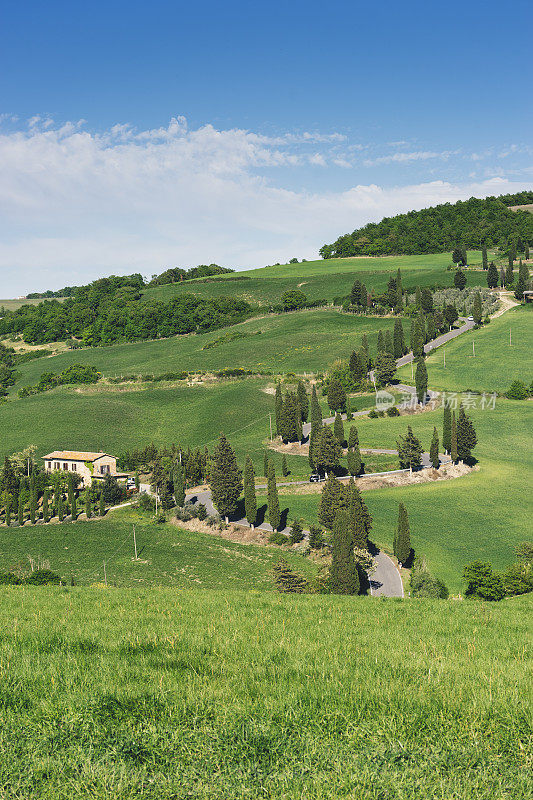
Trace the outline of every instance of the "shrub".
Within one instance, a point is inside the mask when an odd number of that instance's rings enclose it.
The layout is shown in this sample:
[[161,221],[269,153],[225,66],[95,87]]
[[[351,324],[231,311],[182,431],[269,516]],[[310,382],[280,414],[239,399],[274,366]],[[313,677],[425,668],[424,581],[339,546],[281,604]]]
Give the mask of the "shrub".
[[196,510],[197,518],[202,521],[207,519],[207,513],[206,506],[203,504],[199,504],[196,506]]
[[467,565],[464,570],[463,577],[466,583],[465,596],[492,601],[498,601],[502,599],[505,593],[502,580],[499,575],[493,572],[492,567],[489,563],[479,561],[475,561]]
[[386,410],[388,411],[386,412],[388,417],[393,417],[400,416],[400,412],[396,406],[392,406]]
[[281,546],[287,544],[289,540],[287,536],[278,531],[273,531],[269,536],[268,543],[279,545]]
[[212,527],[218,525],[220,521],[221,521],[219,516],[217,515],[209,515],[206,520],[206,524]]
[[163,511],[159,511],[155,519],[155,522],[159,524],[165,523],[167,519],[166,515]]
[[533,591],[533,571],[530,563],[516,563],[508,567],[501,575],[505,594],[511,596],[523,594]]
[[438,598],[447,599],[449,595],[449,591],[443,582],[437,578],[433,577],[426,569],[421,571],[413,571],[410,581],[410,586],[412,597],[429,598]]
[[378,412],[375,410],[377,409],[371,409],[371,411],[369,413],[369,417],[373,419],[378,418]]
[[36,585],[52,584],[57,585],[61,582],[60,576],[47,569],[38,569],[33,572],[27,577],[23,581],[25,584]]
[[155,499],[151,496],[144,492],[141,493],[137,502],[137,507],[144,511],[151,511],[155,510]]
[[17,576],[10,572],[5,573],[0,573],[0,585],[18,585],[22,583],[21,579]]
[[519,380],[514,380],[510,387],[505,394],[508,399],[512,399],[523,400],[528,398],[530,394],[529,390],[523,382]]
[[313,549],[319,549],[323,547],[324,541],[324,537],[323,530],[319,527],[311,524],[309,535],[309,546]]
[[304,535],[302,526],[300,520],[295,520],[290,531],[289,535],[291,543],[295,544],[300,542],[304,539]]

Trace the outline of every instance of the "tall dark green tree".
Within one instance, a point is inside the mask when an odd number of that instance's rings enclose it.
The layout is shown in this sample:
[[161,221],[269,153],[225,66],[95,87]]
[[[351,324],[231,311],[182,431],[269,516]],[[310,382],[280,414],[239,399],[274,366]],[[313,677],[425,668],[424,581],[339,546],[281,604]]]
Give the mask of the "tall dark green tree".
[[213,453],[209,472],[212,500],[219,513],[227,519],[235,513],[242,490],[242,484],[241,473],[238,467],[235,453],[225,436],[221,434]]
[[72,521],[76,521],[77,517],[77,502],[75,493],[73,493],[71,502],[70,506],[70,510]]
[[394,356],[394,349],[392,335],[391,331],[387,330],[385,333],[385,351],[386,353]]
[[424,358],[419,358],[417,362],[415,377],[415,382],[417,397],[419,403],[425,404],[426,400],[428,384],[428,374]]
[[393,342],[393,353],[395,358],[398,359],[404,355],[406,351],[405,341],[403,327],[401,318],[397,318],[394,323]]
[[18,499],[18,521],[19,525],[23,525],[25,517],[25,504],[23,492],[20,492]]
[[508,263],[508,264],[506,268],[505,275],[505,286],[509,286],[513,283],[514,279],[514,275],[513,264],[512,262]]
[[436,338],[437,332],[434,314],[431,313],[427,315],[427,342],[431,341]]
[[526,285],[522,277],[519,276],[515,287],[514,294],[516,299],[521,301],[523,298]]
[[43,522],[48,523],[50,518],[49,507],[49,491],[48,487],[44,489],[43,497],[42,512]]
[[340,411],[345,412],[347,399],[345,390],[340,381],[336,378],[333,378],[329,381],[327,393],[327,401],[329,408],[333,411]]
[[450,446],[450,457],[452,462],[455,463],[458,457],[457,446],[457,427],[455,415],[455,410],[452,413],[451,427]]
[[370,353],[367,335],[363,333],[361,341],[361,348],[365,356],[366,361],[366,365],[367,371],[371,366],[371,362]]
[[347,506],[353,520],[354,542],[354,546],[358,549],[369,550],[369,535],[372,528],[372,518],[364,501],[361,493],[355,483],[352,477],[346,489]]
[[255,474],[253,464],[251,459],[248,455],[246,458],[244,472],[244,492],[245,510],[246,518],[253,530],[257,519],[257,504],[255,484]]
[[360,386],[365,377],[367,372],[366,365],[363,360],[364,356],[360,351],[352,351],[349,362],[349,366],[353,381],[356,386]]
[[411,349],[415,358],[419,358],[424,355],[425,333],[420,319],[418,316],[414,321],[412,329]]
[[322,428],[316,458],[316,466],[318,470],[327,474],[338,466],[341,453],[341,448],[330,426],[327,425]]
[[92,504],[89,490],[87,489],[85,493],[85,511],[86,517],[87,519],[91,518],[92,514]]
[[529,270],[528,265],[522,262],[521,261],[519,268],[519,279],[521,278],[523,281],[526,285],[529,279]]
[[502,288],[505,287],[506,282],[505,271],[503,267],[503,265],[500,269],[499,278],[500,276],[500,285]]
[[282,421],[282,427],[281,434],[284,441],[295,442],[301,439],[301,428],[300,407],[296,395],[292,392],[287,392],[284,398],[283,404]]
[[381,387],[391,383],[396,373],[397,368],[394,356],[387,353],[378,353],[375,364],[374,370],[376,381]]
[[350,595],[359,594],[359,581],[353,549],[353,523],[348,510],[342,509],[336,515],[333,528],[332,539],[332,560],[330,570],[330,589],[332,593]]
[[281,434],[282,428],[283,406],[283,395],[280,383],[277,383],[275,393],[275,414],[276,432],[279,437]]
[[415,292],[415,305],[418,310],[421,310],[422,297],[421,292],[421,287],[417,285]]
[[398,267],[396,280],[397,292],[397,298],[396,303],[397,307],[401,309],[402,305],[403,288],[402,284],[401,271]]
[[177,508],[182,508],[185,503],[185,478],[182,461],[178,461],[175,466],[173,472],[173,493]]
[[267,496],[268,516],[269,522],[273,529],[274,530],[278,530],[281,520],[279,501],[276,479],[274,464],[270,462],[268,467],[267,486]]
[[496,267],[493,262],[491,262],[487,272],[487,284],[489,288],[493,288],[497,287],[498,283],[498,272]]
[[[36,516],[37,500],[36,491],[31,491],[30,502],[29,517],[32,525],[36,524]],[[75,516],[72,518],[75,519]]]
[[419,440],[413,433],[411,426],[408,426],[406,436],[400,438],[397,442],[399,459],[401,468],[405,468],[416,469],[420,467],[421,463],[421,454],[423,450],[422,446]]
[[282,467],[281,465],[282,475],[285,477],[289,475],[289,470],[287,462],[286,454],[284,453],[282,457]]
[[430,447],[429,456],[430,454],[430,461],[434,469],[439,469],[440,465],[439,452],[439,439],[436,427],[434,427],[433,435]]
[[338,411],[335,416],[334,425],[334,434],[341,448],[344,446],[345,439],[343,422],[341,414]]
[[471,454],[477,443],[477,435],[470,417],[466,413],[464,408],[461,404],[458,415],[456,431],[457,439],[457,456],[461,462],[471,458]]
[[300,416],[302,423],[307,422],[309,415],[309,401],[305,387],[304,383],[301,381],[299,381],[297,387],[297,398],[300,410]]
[[383,332],[381,329],[378,331],[377,342],[377,354],[384,353],[385,351],[385,341],[384,337]]
[[11,514],[13,499],[10,494],[6,494],[5,507],[5,518],[6,526],[10,528],[11,522]]
[[481,324],[482,318],[482,304],[480,292],[476,292],[475,297],[474,295],[473,312],[474,322],[477,324]]
[[357,427],[355,426],[351,426],[349,430],[347,460],[349,474],[354,476],[361,474],[362,464]]
[[330,473],[322,489],[318,512],[318,518],[320,523],[328,530],[332,530],[335,517],[340,508],[346,508],[347,505],[344,488],[340,481],[335,477],[333,473]]
[[467,283],[467,277],[465,273],[461,270],[456,270],[454,277],[454,286],[460,290],[464,289]]
[[58,497],[57,506],[57,510],[58,518],[59,522],[62,522],[64,518],[64,504],[62,492],[60,490]]
[[394,538],[394,554],[399,561],[400,565],[404,565],[408,560],[411,554],[411,549],[410,530],[407,512],[403,503],[399,503],[399,512],[397,525]]
[[14,496],[18,495],[19,487],[20,482],[15,469],[10,459],[6,455],[4,462],[0,479],[0,491],[4,491]]

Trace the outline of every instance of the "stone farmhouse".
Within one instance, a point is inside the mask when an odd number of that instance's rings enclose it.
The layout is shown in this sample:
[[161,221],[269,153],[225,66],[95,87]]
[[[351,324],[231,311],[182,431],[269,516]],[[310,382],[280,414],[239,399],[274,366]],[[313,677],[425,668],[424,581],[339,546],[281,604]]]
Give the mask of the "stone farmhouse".
[[118,479],[126,479],[129,474],[117,472],[116,463],[116,458],[108,454],[101,452],[67,451],[53,451],[43,457],[45,471],[50,473],[59,470],[76,473],[82,477],[84,486],[90,486],[95,481],[103,481],[108,473]]

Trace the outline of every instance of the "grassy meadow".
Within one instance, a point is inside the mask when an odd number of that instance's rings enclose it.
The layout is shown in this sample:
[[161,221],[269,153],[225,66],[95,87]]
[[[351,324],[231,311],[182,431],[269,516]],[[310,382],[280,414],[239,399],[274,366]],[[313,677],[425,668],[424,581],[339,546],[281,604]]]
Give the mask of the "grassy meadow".
[[[513,380],[518,379],[529,385],[533,376],[533,354],[532,341],[533,319],[533,304],[515,307],[476,331],[472,331],[447,343],[445,348],[446,366],[444,366],[443,346],[427,357],[426,361],[431,388],[443,390],[467,390],[503,393],[508,389]],[[411,371],[410,367],[404,367],[398,371],[398,376],[406,380],[410,379]],[[475,357],[473,353],[473,341],[475,349]]]
[[[362,334],[367,335],[371,352],[375,354],[378,330],[393,330],[394,318],[365,317],[341,313],[332,309],[315,309],[268,316],[204,334],[177,336],[171,338],[67,351],[54,356],[37,359],[21,364],[18,368],[20,376],[14,389],[37,383],[42,372],[60,372],[72,364],[79,363],[94,366],[106,376],[126,374],[159,374],[189,370],[217,370],[236,367],[277,373],[322,371],[338,357],[348,358],[353,349],[360,347]],[[407,336],[409,328],[407,321],[404,326]]]
[[[216,281],[202,282],[201,279],[146,289],[143,296],[160,300],[167,300],[179,294],[190,292],[207,297],[218,297],[230,294],[254,303],[267,304],[278,303],[284,290],[300,288],[310,300],[325,299],[329,301],[349,294],[354,281],[359,278],[367,287],[379,292],[384,290],[391,274],[395,275],[398,268],[402,270],[403,287],[436,285],[453,286],[453,272],[446,270],[451,263],[450,254],[440,254],[405,256],[347,258],[320,260],[240,271],[235,274],[246,280],[232,280],[233,275],[223,275]],[[470,251],[469,256],[472,263],[482,260],[479,251]]]
[[531,601],[527,596],[498,604],[461,603],[372,601],[334,596],[280,596],[273,593],[183,590],[153,587],[149,589],[2,587],[0,658],[2,724],[0,728],[0,793],[5,797],[69,800],[75,798],[163,798],[217,800],[272,797],[282,799],[419,800],[525,800],[532,795],[528,710]]
[[[135,587],[166,586],[178,589],[214,589],[273,590],[272,566],[280,556],[280,548],[237,544],[214,535],[184,530],[173,524],[157,524],[148,513],[126,508],[108,513],[103,519],[95,518],[83,522],[4,528],[0,540],[0,572],[18,568],[29,569],[28,558],[48,562],[51,569],[68,581],[73,578],[77,584],[88,585],[104,581],[104,561],[108,583],[120,587]],[[286,558],[301,573],[311,577],[317,571],[312,562],[296,554],[288,553]],[[139,561],[134,560],[132,524],[135,528]]]

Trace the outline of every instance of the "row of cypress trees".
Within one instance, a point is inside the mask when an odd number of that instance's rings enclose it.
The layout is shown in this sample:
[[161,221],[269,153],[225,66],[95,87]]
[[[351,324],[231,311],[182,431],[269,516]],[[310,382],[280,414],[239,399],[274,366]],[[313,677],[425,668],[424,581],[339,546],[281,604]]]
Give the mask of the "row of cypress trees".
[[[49,488],[45,488],[42,497],[42,505],[39,510],[39,493],[35,490],[30,493],[29,502],[21,492],[16,502],[11,494],[6,494],[3,501],[5,518],[5,523],[9,527],[15,518],[21,527],[28,519],[32,525],[41,520],[46,524],[56,515],[59,522],[63,522],[66,516],[70,516],[72,521],[76,520],[79,514],[77,497],[71,484],[67,492],[67,503],[63,498],[63,491],[57,487],[52,495]],[[94,506],[89,491],[85,492],[85,505],[84,509],[87,519],[93,515]],[[98,512],[101,517],[105,514],[105,502],[103,492],[100,491],[98,499]]]
[[457,418],[449,403],[445,403],[443,411],[443,433],[442,442],[444,450],[449,454],[453,462],[469,460],[477,443],[477,435],[473,424],[470,418],[466,413],[464,406],[460,405]]

